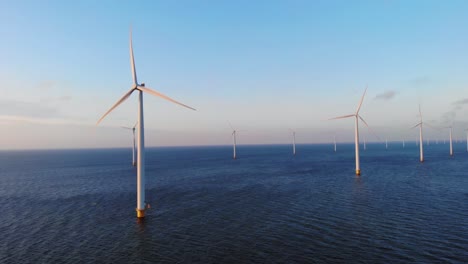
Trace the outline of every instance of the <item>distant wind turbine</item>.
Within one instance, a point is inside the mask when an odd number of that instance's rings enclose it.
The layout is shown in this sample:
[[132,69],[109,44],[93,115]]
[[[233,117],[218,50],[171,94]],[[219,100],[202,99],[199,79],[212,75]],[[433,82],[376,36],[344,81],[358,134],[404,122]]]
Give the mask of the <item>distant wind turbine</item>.
[[386,136],[386,139],[385,144],[387,150],[388,148],[388,139]]
[[452,137],[453,127],[451,126],[446,127],[444,128],[449,128],[449,138],[450,152],[450,156],[453,156],[453,150]]
[[296,146],[295,139],[296,131],[292,129],[290,129],[292,132],[292,138],[293,142],[292,140],[293,146],[293,155],[296,155]]
[[133,134],[133,142],[132,159],[132,165],[135,166],[136,166],[136,159],[135,161],[136,155],[136,147],[135,134],[135,130],[138,123],[138,122],[132,127],[128,127],[122,126],[122,128],[132,130]]
[[419,112],[420,122],[412,128],[418,127],[419,125],[420,134],[419,138],[420,156],[420,162],[424,162],[423,147],[423,129],[422,131],[423,124],[422,115],[420,105],[419,106]]
[[334,135],[334,152],[338,151],[337,150],[336,137],[336,135]]
[[113,110],[128,98],[134,91],[138,91],[139,104],[138,109],[138,137],[137,174],[137,217],[141,218],[145,217],[146,202],[145,199],[145,158],[144,135],[144,127],[143,104],[143,94],[144,92],[164,99],[193,110],[195,109],[172,99],[156,91],[146,87],[144,83],[139,84],[137,81],[137,77],[134,59],[132,43],[132,32],[130,29],[130,40],[129,42],[131,71],[133,79],[133,83],[129,91],[116,103],[98,120],[97,125]]
[[466,140],[467,142],[466,141],[467,144],[467,153],[468,151],[468,129],[465,129],[466,133],[467,133],[467,137]]
[[329,120],[346,118],[353,117],[355,118],[355,149],[356,169],[356,175],[360,175],[361,173],[359,155],[359,129],[358,127],[359,119],[368,127],[367,123],[366,122],[359,114],[367,89],[367,86],[358,105],[356,112],[353,114],[342,116],[337,117],[329,119]]
[[230,123],[229,124],[232,129],[233,145],[233,159],[236,159],[236,131]]

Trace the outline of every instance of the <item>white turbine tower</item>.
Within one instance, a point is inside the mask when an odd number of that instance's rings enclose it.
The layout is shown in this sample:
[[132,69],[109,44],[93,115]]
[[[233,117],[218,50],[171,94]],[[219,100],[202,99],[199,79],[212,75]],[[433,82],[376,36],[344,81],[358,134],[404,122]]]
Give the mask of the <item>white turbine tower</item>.
[[423,133],[422,129],[423,125],[422,115],[420,105],[419,106],[419,110],[420,116],[419,114],[420,119],[420,123],[419,123],[412,128],[414,128],[419,126],[420,134],[419,138],[420,156],[420,162],[424,162],[423,147]]
[[356,169],[356,175],[360,175],[361,173],[360,167],[359,152],[359,129],[358,127],[359,119],[368,127],[367,123],[365,121],[359,114],[360,109],[362,105],[367,89],[367,86],[358,105],[356,112],[353,114],[342,116],[337,117],[329,119],[329,120],[346,118],[353,117],[355,118],[355,149]]
[[136,210],[138,218],[143,218],[145,215],[146,204],[145,197],[145,158],[144,135],[144,127],[143,104],[143,94],[144,92],[167,100],[193,110],[195,109],[172,99],[158,92],[146,87],[144,83],[138,84],[133,53],[132,40],[132,32],[130,29],[130,44],[129,42],[131,72],[133,79],[133,83],[129,91],[102,116],[97,123],[98,124],[113,110],[128,98],[134,91],[138,92],[139,103],[138,110],[138,138],[137,143],[138,147],[137,164],[137,205]]
[[468,129],[465,129],[466,133],[466,139],[467,149],[467,153],[468,151]]
[[386,136],[386,139],[385,144],[387,150],[388,148],[388,139]]
[[334,152],[338,151],[337,150],[336,137],[336,135],[334,135],[334,136]]
[[293,150],[293,155],[296,155],[296,145],[295,140],[296,142],[295,134],[296,136],[296,131],[292,129],[290,129],[292,132],[292,142],[293,146],[292,144]]
[[453,127],[451,126],[446,127],[444,128],[449,128],[449,138],[450,152],[450,156],[453,156],[453,150],[452,137]]
[[136,155],[136,147],[135,134],[135,130],[138,123],[138,122],[132,127],[127,127],[123,126],[122,128],[131,130],[133,134],[133,142],[132,159],[132,165],[135,166],[136,166],[136,159],[135,161]]
[[230,123],[229,124],[233,131],[232,130],[233,144],[233,159],[236,159],[236,132],[237,132]]

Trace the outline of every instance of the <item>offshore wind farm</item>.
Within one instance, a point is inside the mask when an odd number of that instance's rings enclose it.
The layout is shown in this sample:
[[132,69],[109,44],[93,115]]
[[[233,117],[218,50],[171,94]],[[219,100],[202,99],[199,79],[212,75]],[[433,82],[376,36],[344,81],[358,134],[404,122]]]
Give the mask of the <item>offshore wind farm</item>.
[[467,34],[459,34],[468,24],[467,3],[407,2],[236,2],[165,3],[161,2],[116,3],[20,2],[0,5],[0,28],[8,41],[0,43],[0,68],[2,98],[0,102],[0,201],[1,263],[421,263],[464,263],[468,257],[468,131],[468,79],[464,73],[468,67]]

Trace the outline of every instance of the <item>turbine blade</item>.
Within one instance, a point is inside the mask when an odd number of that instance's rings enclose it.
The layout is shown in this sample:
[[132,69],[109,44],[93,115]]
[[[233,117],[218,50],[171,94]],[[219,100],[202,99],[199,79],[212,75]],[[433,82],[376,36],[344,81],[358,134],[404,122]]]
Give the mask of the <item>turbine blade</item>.
[[138,126],[138,120],[133,127],[133,128],[131,129],[136,128],[137,124]]
[[328,119],[329,120],[340,119],[352,117],[357,116],[355,114],[351,114],[349,115],[341,116]]
[[228,121],[229,126],[231,127],[233,131],[235,130],[230,122]]
[[373,134],[377,139],[381,140],[379,136],[372,130],[364,119],[359,115],[358,114],[359,119],[365,124],[371,134]]
[[365,89],[365,90],[359,103],[356,113],[356,115],[358,114],[362,105],[367,89],[367,85]]
[[149,88],[141,86],[139,86],[136,88],[142,91],[153,95],[165,99],[174,103],[190,109],[195,111],[197,110],[191,107],[181,103],[167,96]]
[[132,30],[130,27],[130,45],[129,43],[130,51],[130,61],[133,80],[133,84],[135,85],[139,84],[137,82],[137,78],[135,65],[134,58],[132,42]]
[[127,99],[132,93],[135,89],[131,89],[115,104],[99,119],[96,124],[97,125],[113,110],[119,105]]
[[415,128],[421,125],[423,123],[419,123],[414,126],[409,129],[411,129]]
[[133,128],[122,126],[120,127],[122,128],[132,130]]
[[360,120],[361,118],[361,120],[369,129],[369,126],[365,120],[359,115],[360,116],[358,116]]
[[[442,129],[431,125],[427,123],[422,123],[425,125],[433,129],[441,131],[440,130]],[[451,128],[449,127],[443,127],[446,128]]]

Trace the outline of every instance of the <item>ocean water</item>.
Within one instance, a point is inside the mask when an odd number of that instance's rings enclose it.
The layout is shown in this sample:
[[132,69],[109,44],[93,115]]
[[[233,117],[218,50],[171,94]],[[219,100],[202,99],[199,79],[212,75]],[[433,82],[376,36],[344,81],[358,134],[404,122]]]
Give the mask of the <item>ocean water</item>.
[[0,151],[0,263],[368,263],[468,263],[468,155],[465,144],[455,144],[455,157],[449,157],[447,144],[425,146],[426,162],[419,164],[418,147],[408,142],[403,150],[401,143],[391,143],[388,150],[381,144],[368,144],[366,151],[361,151],[362,177],[354,176],[354,145],[340,143],[335,154],[332,145],[297,145],[297,156],[292,156],[291,146],[238,146],[238,160],[232,160],[232,147],[188,147],[147,149],[147,200],[152,204],[144,221],[137,221],[135,216],[136,196],[136,171],[131,165],[131,149],[29,151]]

